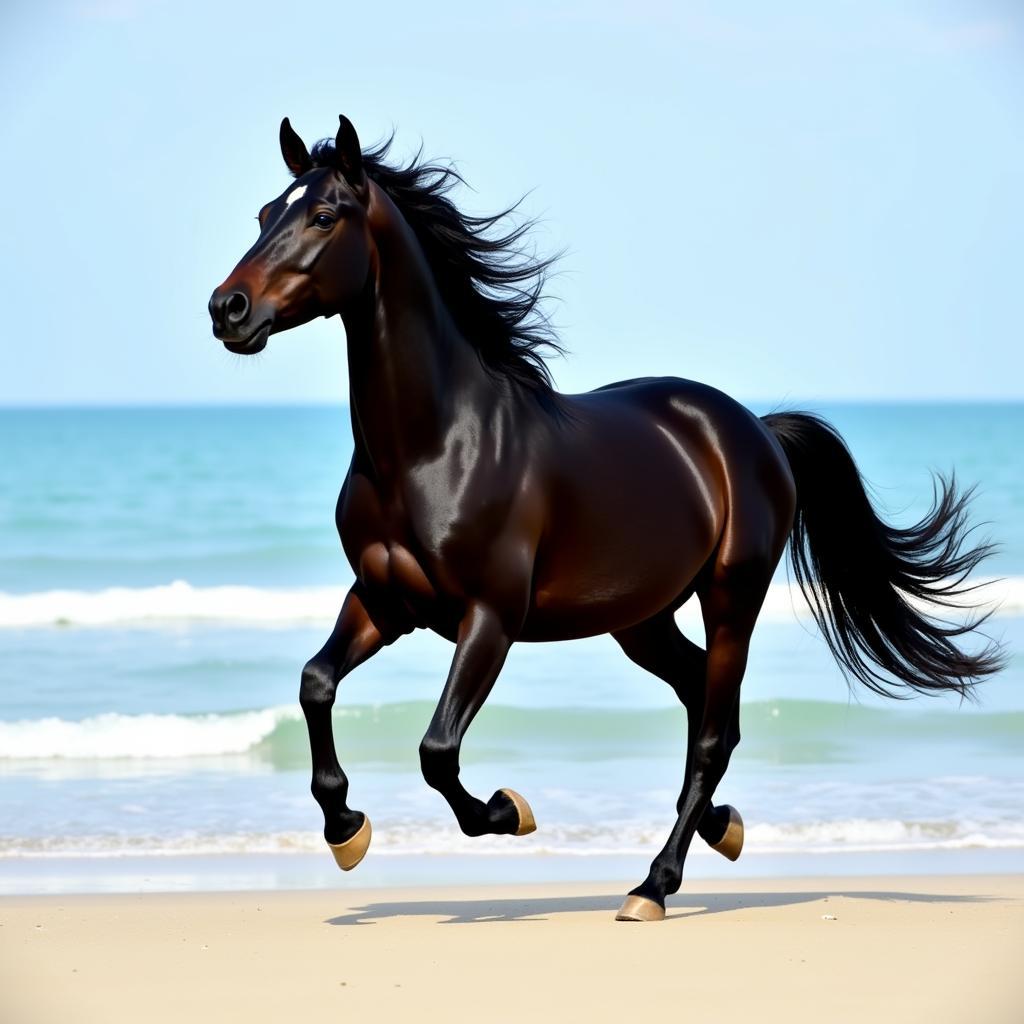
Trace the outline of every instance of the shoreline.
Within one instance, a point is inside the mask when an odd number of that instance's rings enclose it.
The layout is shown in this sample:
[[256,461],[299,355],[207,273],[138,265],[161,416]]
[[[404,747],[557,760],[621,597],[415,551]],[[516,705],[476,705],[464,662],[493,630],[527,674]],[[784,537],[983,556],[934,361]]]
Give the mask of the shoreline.
[[[371,852],[352,877],[340,871],[326,849],[321,853],[232,853],[165,855],[0,857],[0,897],[117,893],[258,892],[320,890],[408,889],[456,885],[485,886],[605,884],[611,879],[641,879],[652,853],[594,854],[412,854]],[[1020,847],[800,853],[744,853],[739,866],[696,844],[686,859],[686,884],[714,881],[724,886],[764,879],[783,881],[801,878],[838,878],[1006,876],[1017,872],[1022,859]]]
[[19,1024],[200,1020],[250,1021],[369,1012],[384,1020],[448,1021],[533,1019],[618,1021],[646,1015],[792,1021],[915,1021],[1007,1024],[1019,1018],[1019,953],[1024,943],[1024,874],[688,880],[669,904],[663,923],[632,925],[612,920],[628,884],[579,883],[245,892],[0,897],[0,1011]]
[[[367,889],[411,890],[459,885],[487,886],[605,884],[610,880],[634,878],[634,885],[645,873],[652,853],[588,854],[409,854],[373,851],[352,876],[340,872],[325,847],[323,852],[238,853],[94,856],[45,855],[0,858],[0,898],[100,894],[256,892],[317,890],[342,893]],[[1015,875],[1021,863],[1021,847],[782,853],[745,853],[738,863],[730,862],[696,843],[687,858],[684,884],[714,881],[726,887],[758,879],[782,881],[795,878],[985,876]]]

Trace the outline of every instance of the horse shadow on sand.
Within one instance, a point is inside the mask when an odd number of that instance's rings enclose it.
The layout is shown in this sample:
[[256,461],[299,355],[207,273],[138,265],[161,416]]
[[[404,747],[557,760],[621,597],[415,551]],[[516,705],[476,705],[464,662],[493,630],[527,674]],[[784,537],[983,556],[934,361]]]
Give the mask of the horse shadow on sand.
[[[535,897],[534,898],[403,900],[369,903],[328,919],[323,923],[335,926],[367,925],[391,918],[412,916],[438,918],[437,924],[473,924],[536,920],[545,920],[565,914],[600,911],[615,914],[624,898],[619,894]],[[760,908],[778,908],[822,902],[826,909],[835,905],[824,901],[844,899],[866,900],[888,903],[931,904],[978,904],[992,901],[995,897],[976,895],[842,889],[838,890],[820,889],[812,891],[784,892],[705,893],[675,895],[668,900],[666,921],[680,921],[713,915],[720,915]]]

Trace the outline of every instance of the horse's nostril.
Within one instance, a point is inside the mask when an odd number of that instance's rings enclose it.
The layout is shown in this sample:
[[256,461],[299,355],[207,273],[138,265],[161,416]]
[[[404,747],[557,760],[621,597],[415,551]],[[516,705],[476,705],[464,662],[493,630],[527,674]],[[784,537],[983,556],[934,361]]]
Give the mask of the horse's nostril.
[[249,301],[245,294],[241,292],[235,292],[229,298],[225,307],[226,317],[229,323],[233,325],[240,324],[247,317],[249,310]]

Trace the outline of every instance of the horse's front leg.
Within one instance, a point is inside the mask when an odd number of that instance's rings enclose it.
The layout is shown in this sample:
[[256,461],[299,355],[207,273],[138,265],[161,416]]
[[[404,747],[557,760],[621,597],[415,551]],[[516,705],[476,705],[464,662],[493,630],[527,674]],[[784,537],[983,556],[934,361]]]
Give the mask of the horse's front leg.
[[312,759],[312,794],[322,809],[325,821],[324,834],[339,866],[345,871],[355,867],[363,857],[369,844],[371,832],[368,818],[361,812],[350,809],[347,804],[348,780],[338,761],[334,744],[331,715],[338,685],[344,676],[393,640],[397,634],[385,634],[371,618],[367,610],[361,586],[358,581],[348,593],[331,636],[323,647],[303,668],[299,699],[307,723]]
[[442,794],[452,808],[463,832],[468,835],[497,834],[525,835],[535,830],[533,814],[525,800],[512,790],[500,789],[485,803],[469,793],[459,780],[459,752],[465,733],[493,687],[513,641],[515,632],[497,611],[483,603],[471,603],[459,626],[456,651],[443,694],[420,747],[422,771],[427,784]]

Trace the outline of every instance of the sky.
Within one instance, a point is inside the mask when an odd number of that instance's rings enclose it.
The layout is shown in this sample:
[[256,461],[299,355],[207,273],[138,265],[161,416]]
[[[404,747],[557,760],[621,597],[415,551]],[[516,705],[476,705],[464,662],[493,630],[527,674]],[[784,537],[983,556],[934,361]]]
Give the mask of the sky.
[[470,212],[489,212],[525,195],[540,252],[564,248],[550,309],[569,354],[551,364],[560,389],[579,392],[621,378],[665,374],[706,381],[746,401],[1024,399],[1024,7],[1011,2],[665,2],[368,3],[201,3],[190,0],[5,0],[0,15],[0,112],[5,137],[0,172],[0,301],[0,404],[324,402],[346,399],[344,330],[337,318],[272,337],[265,353],[252,359],[228,354],[210,333],[206,301],[258,234],[254,215],[289,182],[276,139],[285,114],[308,143],[336,131],[338,113],[348,114],[366,145],[396,130],[396,151],[453,160],[472,186],[459,199]]

